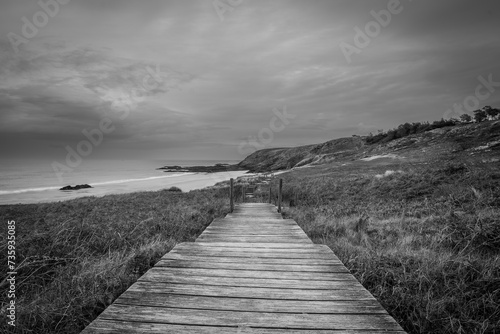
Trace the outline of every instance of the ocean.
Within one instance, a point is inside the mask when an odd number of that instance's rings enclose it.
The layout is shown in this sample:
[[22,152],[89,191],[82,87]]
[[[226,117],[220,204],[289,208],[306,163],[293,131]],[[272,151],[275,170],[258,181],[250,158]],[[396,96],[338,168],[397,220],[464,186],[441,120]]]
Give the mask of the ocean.
[[[146,191],[155,191],[175,186],[184,191],[203,188],[225,180],[243,175],[246,171],[239,171],[216,173],[168,173],[156,169],[168,165],[191,166],[206,166],[218,163],[225,163],[234,164],[239,161],[203,160],[176,161],[172,160],[92,160],[88,159],[70,172],[63,173],[60,180],[51,165],[52,161],[34,160],[13,160],[3,161],[0,165],[0,204],[35,203],[60,201],[87,196],[99,196]],[[94,188],[83,189],[75,191],[61,191],[60,188],[69,185],[73,185],[88,184]]]

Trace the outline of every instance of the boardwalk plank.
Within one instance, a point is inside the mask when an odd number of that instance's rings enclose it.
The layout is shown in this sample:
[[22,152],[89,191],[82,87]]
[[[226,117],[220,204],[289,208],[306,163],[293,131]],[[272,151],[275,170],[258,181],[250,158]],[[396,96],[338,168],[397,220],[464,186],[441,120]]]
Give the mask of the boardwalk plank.
[[307,243],[289,243],[277,242],[273,243],[265,242],[221,242],[223,241],[215,242],[205,242],[196,240],[196,243],[206,246],[221,247],[251,248],[254,249],[264,248],[269,249],[296,249],[300,248],[305,249],[311,249],[310,247],[315,244]]
[[152,323],[147,323],[124,321],[113,321],[102,319],[90,325],[87,329],[86,333],[91,334],[135,334],[139,333],[162,334],[168,333],[185,334],[380,334],[384,333],[393,334],[403,334],[406,332],[400,331],[372,330],[329,330],[303,329],[299,330],[287,329],[279,329],[259,328],[242,325],[238,327],[204,326]]
[[379,303],[374,300],[365,300],[354,303],[350,301],[322,301],[286,300],[235,298],[204,296],[180,295],[169,295],[168,298],[160,294],[152,294],[140,292],[127,291],[114,302],[125,305],[140,305],[170,308],[204,309],[211,310],[239,311],[273,313],[289,313],[330,314],[352,313],[353,314],[364,314],[369,313],[382,314],[386,313]]
[[333,265],[306,265],[284,264],[279,265],[275,264],[257,264],[235,263],[221,263],[201,261],[194,261],[174,260],[162,259],[155,265],[161,267],[191,268],[219,269],[242,270],[265,270],[274,271],[297,272],[312,272],[316,273],[327,272],[340,273],[344,272],[348,274],[348,270],[341,264]]
[[261,236],[294,236],[306,237],[308,236],[302,231],[297,230],[295,231],[268,230],[264,229],[251,230],[235,229],[225,229],[224,233],[220,231],[206,230],[203,232],[203,236],[209,234],[218,236],[225,237],[229,235],[237,235],[258,237]]
[[276,288],[240,287],[228,286],[215,286],[187,284],[177,284],[153,282],[138,281],[129,288],[130,291],[146,293],[163,294],[176,294],[206,296],[230,297],[239,298],[281,299],[282,300],[328,300],[332,301],[347,300],[373,300],[374,298],[367,290],[363,289],[323,290],[325,289],[315,290]]
[[306,282],[304,280],[292,279],[264,278],[259,279],[243,277],[228,277],[206,276],[201,275],[183,276],[177,275],[164,268],[153,268],[140,278],[139,281],[162,282],[166,283],[179,284],[212,285],[230,286],[251,287],[264,287],[287,288],[291,288],[307,290],[334,289],[359,289],[362,287],[358,281],[346,275],[343,276],[344,279],[332,280],[310,280]]
[[[286,272],[280,271],[258,270],[237,270],[217,269],[195,268],[182,268],[162,267],[166,270],[178,275],[192,275],[203,276],[226,277],[242,277],[260,279],[260,278],[281,279],[297,279],[309,281],[314,280],[328,280],[351,279],[352,275],[347,272],[336,273],[336,272],[323,273],[313,272]],[[163,268],[158,266],[154,268]]]
[[287,232],[301,232],[303,231],[300,227],[296,226],[297,227],[291,226],[261,226],[257,225],[249,224],[249,226],[238,226],[233,224],[232,226],[218,226],[216,225],[207,227],[204,231],[212,231],[220,233],[225,233],[229,231],[240,231],[257,232],[261,231],[280,232],[286,233]]
[[169,254],[177,254],[186,255],[203,256],[207,258],[207,259],[221,257],[250,258],[263,258],[286,259],[292,260],[295,259],[313,259],[311,260],[322,259],[329,260],[333,259],[339,261],[337,257],[333,257],[329,254],[324,254],[320,253],[318,254],[310,252],[309,253],[297,252],[280,252],[260,251],[262,252],[243,251],[235,249],[231,251],[217,250],[201,250],[179,249],[173,249]]
[[209,234],[222,235],[220,236],[233,235],[256,236],[267,236],[271,235],[292,236],[304,236],[305,234],[304,232],[299,230],[291,231],[284,231],[277,229],[259,229],[255,230],[245,229],[206,229],[203,233],[204,235]]
[[193,325],[216,326],[248,326],[274,328],[295,329],[307,328],[316,329],[385,329],[396,330],[400,328],[388,314],[309,314],[305,313],[299,314],[248,312],[180,309],[131,305],[113,304],[104,311],[100,318],[111,320],[119,319],[127,321],[165,323]]
[[298,243],[309,244],[313,242],[304,238],[275,237],[236,237],[228,236],[223,238],[217,237],[204,236],[200,236],[197,240],[204,242],[219,242],[223,240],[228,242],[241,243],[246,243],[252,241],[263,243],[277,243],[275,242],[284,243],[290,243],[294,244]]
[[327,247],[323,245],[311,244],[301,244],[277,243],[273,244],[265,243],[229,243],[213,242],[211,243],[199,242],[193,243],[183,243],[176,245],[174,249],[203,250],[207,250],[236,251],[241,251],[283,253],[295,252],[296,253],[308,253],[333,254],[333,252]]
[[[277,258],[269,258],[247,257],[243,258],[239,257],[229,257],[221,256],[217,257],[213,256],[208,257],[202,254],[190,255],[175,253],[171,252],[162,257],[162,260],[175,260],[198,261],[226,263],[243,263],[248,264],[252,263],[259,264],[288,264],[292,262],[290,258],[281,259]],[[293,259],[294,265],[343,265],[341,261],[333,259],[327,259],[323,258],[319,259],[303,258],[305,259]]]
[[246,235],[256,236],[263,235],[267,236],[271,235],[290,236],[288,235],[294,236],[298,235],[303,236],[306,234],[301,230],[287,231],[283,231],[279,229],[270,229],[260,228],[256,230],[244,229],[206,229],[202,234],[233,235],[243,235],[248,236]]

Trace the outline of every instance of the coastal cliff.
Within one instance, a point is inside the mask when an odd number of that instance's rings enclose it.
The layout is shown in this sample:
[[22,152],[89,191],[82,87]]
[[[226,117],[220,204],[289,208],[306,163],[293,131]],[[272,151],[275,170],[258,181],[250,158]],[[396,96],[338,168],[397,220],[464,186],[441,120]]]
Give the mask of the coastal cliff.
[[[251,154],[237,165],[241,168],[256,172],[273,171],[332,163],[340,164],[358,160],[370,161],[370,157],[376,156],[389,158],[393,160],[416,161],[432,161],[436,159],[460,157],[479,157],[493,162],[500,156],[500,120],[495,120],[478,123],[458,124],[432,128],[432,125],[423,124],[429,128],[418,133],[410,134],[402,132],[402,137],[395,139],[392,131],[374,136],[355,136],[331,140],[323,143],[289,148],[273,148],[259,150]],[[396,131],[404,131],[405,127],[400,126]]]

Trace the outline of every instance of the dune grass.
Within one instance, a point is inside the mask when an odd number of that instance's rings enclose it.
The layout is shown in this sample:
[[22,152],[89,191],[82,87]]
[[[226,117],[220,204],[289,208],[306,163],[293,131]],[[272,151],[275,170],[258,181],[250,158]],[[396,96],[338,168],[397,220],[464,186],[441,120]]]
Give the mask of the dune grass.
[[[328,245],[366,288],[372,293],[408,333],[500,333],[500,194],[500,170],[487,165],[470,165],[462,163],[453,163],[435,167],[398,166],[399,173],[381,173],[377,170],[345,168],[319,169],[284,174],[284,202],[295,205],[284,209],[285,217],[295,219],[314,242]],[[272,187],[277,187],[275,179]]]
[[[43,204],[0,206],[1,221],[16,220],[17,278],[16,284],[17,300],[17,320],[16,333],[78,333],[167,252],[180,242],[193,241],[214,218],[224,216],[228,211],[227,189],[200,190],[187,193],[182,193],[175,189],[154,192],[146,192],[121,195],[112,195],[99,198],[89,197],[63,202]],[[0,287],[2,308],[0,312],[4,314],[6,305],[6,285],[4,281]],[[6,263],[6,240],[2,239],[0,262]],[[0,332],[11,330],[3,320],[0,326]],[[2,224],[1,234],[6,235],[6,224]]]
[[[408,333],[500,333],[500,171],[486,164],[451,163],[432,167],[420,166],[351,165],[344,168],[329,165],[299,170],[278,176],[284,178],[284,217],[295,219],[314,242],[328,245],[367,289],[373,294]],[[17,333],[77,333],[82,329],[177,243],[194,240],[213,219],[228,213],[227,188],[221,187],[181,194],[177,189],[82,199],[49,204],[0,206],[2,220],[17,220],[18,283]],[[267,201],[268,186],[262,186],[256,192],[255,201]],[[241,181],[234,191],[241,197]],[[277,190],[277,177],[270,183]],[[5,262],[5,252],[1,252],[0,261]],[[4,223],[0,232],[6,236]],[[3,313],[5,299],[1,299]]]

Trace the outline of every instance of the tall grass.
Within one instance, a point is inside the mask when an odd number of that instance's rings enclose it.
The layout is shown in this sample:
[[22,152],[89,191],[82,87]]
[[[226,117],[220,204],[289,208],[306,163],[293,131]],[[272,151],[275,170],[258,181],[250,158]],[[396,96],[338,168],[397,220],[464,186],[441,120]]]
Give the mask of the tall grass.
[[[16,282],[17,308],[17,333],[78,333],[167,252],[180,242],[193,241],[214,218],[228,213],[227,188],[180,193],[176,191],[147,192],[122,195],[112,195],[99,198],[90,197],[63,202],[31,205],[16,205],[0,206],[0,215],[2,222],[16,220],[17,278]],[[5,314],[6,302],[5,281],[1,283],[1,313]],[[0,262],[6,263],[6,241],[2,238]],[[4,320],[0,326],[0,332],[8,331]],[[2,226],[1,235],[6,235],[6,222]],[[5,270],[0,277],[5,278]]]
[[[294,207],[285,207],[285,216],[296,220],[314,242],[328,244],[364,286],[369,290],[409,333],[500,333],[500,170],[486,166],[457,163],[432,167],[397,166],[403,173],[382,173],[386,170],[321,167],[284,174],[284,204],[294,203]],[[18,298],[18,333],[77,333],[178,242],[193,241],[212,220],[228,212],[227,187],[218,189],[195,191],[186,194],[173,191],[164,191],[79,199],[59,203],[0,206],[1,221],[15,220],[17,228]],[[267,201],[268,192],[266,186],[256,190],[256,199]],[[1,314],[5,313],[6,284],[2,284]],[[235,192],[240,196],[243,183],[250,185],[253,181],[237,183]],[[6,236],[6,224],[2,224],[1,234]],[[1,252],[0,261],[5,262],[6,251]],[[0,246],[4,251],[7,244],[3,238]],[[272,180],[272,187],[277,190],[277,180]]]
[[284,202],[295,199],[298,206],[285,208],[285,216],[296,220],[314,242],[328,245],[367,289],[372,293],[409,333],[500,333],[500,215],[500,173],[498,169],[462,164],[449,164],[436,167],[408,167],[387,177],[377,178],[374,171],[320,171],[306,174],[292,173],[284,176]]

